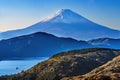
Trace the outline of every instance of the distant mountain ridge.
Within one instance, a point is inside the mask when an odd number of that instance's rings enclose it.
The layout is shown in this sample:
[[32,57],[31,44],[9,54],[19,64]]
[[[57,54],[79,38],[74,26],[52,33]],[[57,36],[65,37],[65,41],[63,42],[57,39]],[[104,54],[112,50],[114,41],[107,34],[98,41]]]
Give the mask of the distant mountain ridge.
[[111,48],[120,49],[120,37],[119,39],[107,38],[97,38],[99,39],[95,39],[87,41],[88,43],[98,47]]
[[120,49],[120,39],[103,38],[98,39],[94,40],[86,41],[79,41],[71,38],[67,38],[57,37],[51,34],[50,34],[43,32],[39,32],[35,33],[28,35],[21,36],[5,40],[1,40],[0,43],[0,58],[3,59],[16,59],[30,57],[46,57],[51,56],[59,52],[63,52],[64,51],[80,49],[91,48],[105,48]]
[[63,37],[68,37],[79,40],[89,40],[93,39],[106,37],[113,38],[120,38],[120,32],[119,30],[115,30],[108,28],[104,26],[99,25],[89,20],[74,12],[68,9],[62,9],[60,10],[52,16],[49,17],[33,25],[23,29],[15,30],[4,32],[1,33],[2,38],[0,39],[6,39],[15,37],[23,35],[25,35],[37,32],[44,32],[52,34],[56,36]]
[[46,33],[42,32],[38,32],[33,34],[21,36],[5,40],[0,41],[0,59],[12,59],[16,58],[15,59],[30,57],[45,57],[43,56],[47,57],[52,56],[52,55],[57,53],[60,52],[71,50],[77,49],[88,48],[93,47],[93,46],[84,41],[79,41],[69,38],[65,38],[57,37],[53,35]]

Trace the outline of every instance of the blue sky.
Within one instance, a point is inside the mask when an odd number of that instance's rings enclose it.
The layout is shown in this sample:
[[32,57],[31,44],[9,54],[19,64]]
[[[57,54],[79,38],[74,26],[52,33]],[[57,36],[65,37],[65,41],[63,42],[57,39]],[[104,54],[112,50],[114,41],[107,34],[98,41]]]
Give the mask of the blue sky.
[[99,23],[99,24],[107,26],[114,29],[119,29],[120,31],[120,0],[0,0],[0,31],[4,31],[9,30],[23,28],[36,23],[40,21],[46,17],[47,17],[52,14],[54,14],[57,10],[62,9],[70,9],[89,19],[93,21],[94,22]]

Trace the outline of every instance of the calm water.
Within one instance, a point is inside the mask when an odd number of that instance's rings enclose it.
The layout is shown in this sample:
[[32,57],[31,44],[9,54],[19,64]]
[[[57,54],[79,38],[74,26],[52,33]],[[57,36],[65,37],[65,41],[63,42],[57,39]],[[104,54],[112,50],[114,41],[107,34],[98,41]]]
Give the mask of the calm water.
[[30,68],[38,63],[47,59],[49,58],[47,57],[42,58],[44,57],[37,59],[39,58],[35,59],[19,60],[10,60],[0,61],[0,77],[2,75],[6,75],[18,73],[22,71],[22,70],[26,70]]

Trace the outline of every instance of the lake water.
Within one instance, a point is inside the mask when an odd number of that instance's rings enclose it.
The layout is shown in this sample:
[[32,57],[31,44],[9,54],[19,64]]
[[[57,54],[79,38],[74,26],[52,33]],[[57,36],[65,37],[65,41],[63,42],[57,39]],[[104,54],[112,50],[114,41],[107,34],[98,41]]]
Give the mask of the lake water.
[[48,57],[43,57],[39,58],[35,58],[23,60],[8,60],[0,61],[0,77],[2,75],[6,75],[15,74],[20,72],[24,70],[24,71],[30,68],[38,63],[48,59]]

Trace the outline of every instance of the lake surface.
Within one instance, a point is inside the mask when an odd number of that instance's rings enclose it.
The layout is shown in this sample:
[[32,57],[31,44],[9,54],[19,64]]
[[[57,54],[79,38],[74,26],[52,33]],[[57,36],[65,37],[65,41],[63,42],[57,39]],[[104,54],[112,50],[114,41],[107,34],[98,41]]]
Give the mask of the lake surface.
[[24,70],[24,71],[32,67],[38,63],[48,59],[48,57],[42,57],[38,58],[34,58],[21,60],[8,60],[0,61],[0,77],[2,75],[6,75],[15,74],[20,72]]

